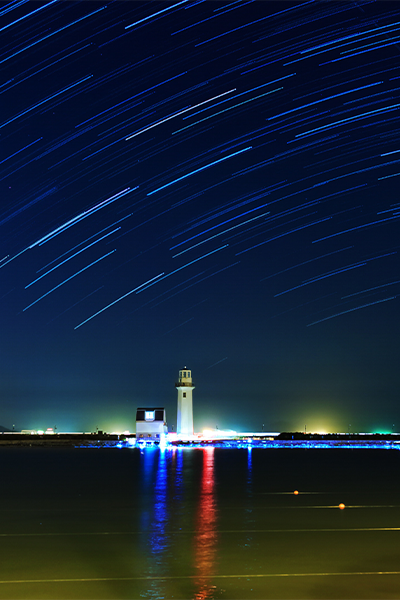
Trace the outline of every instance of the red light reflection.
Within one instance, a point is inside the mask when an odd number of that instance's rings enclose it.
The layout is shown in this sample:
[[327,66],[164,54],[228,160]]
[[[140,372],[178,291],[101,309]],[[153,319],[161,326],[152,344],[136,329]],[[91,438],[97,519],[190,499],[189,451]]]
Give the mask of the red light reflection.
[[215,494],[214,467],[214,447],[202,448],[203,458],[203,466],[200,493],[196,523],[196,533],[194,549],[195,566],[197,573],[195,584],[197,589],[193,597],[196,600],[206,600],[214,597],[216,586],[211,584],[215,569],[216,545],[217,541],[216,520],[217,516]]

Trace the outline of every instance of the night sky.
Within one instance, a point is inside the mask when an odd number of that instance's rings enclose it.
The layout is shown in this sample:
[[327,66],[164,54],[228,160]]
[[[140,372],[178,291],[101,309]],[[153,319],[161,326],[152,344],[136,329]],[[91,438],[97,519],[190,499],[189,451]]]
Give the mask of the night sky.
[[178,2],[79,2],[14,0],[0,5],[0,287],[1,309],[0,425],[17,429],[57,427],[57,431],[134,430],[137,406],[166,406],[169,427],[176,427],[176,389],[178,370],[187,365],[193,373],[195,431],[207,426],[244,431],[264,430],[400,431],[399,381],[400,207],[400,5],[395,2],[292,2],[183,0]]

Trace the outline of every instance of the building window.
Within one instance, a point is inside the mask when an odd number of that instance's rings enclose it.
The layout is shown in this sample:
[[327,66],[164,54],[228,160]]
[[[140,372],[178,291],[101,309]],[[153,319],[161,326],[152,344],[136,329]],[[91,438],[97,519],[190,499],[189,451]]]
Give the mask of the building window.
[[145,421],[153,421],[154,419],[154,411],[145,411]]
[[183,392],[183,397],[186,398],[186,392]]

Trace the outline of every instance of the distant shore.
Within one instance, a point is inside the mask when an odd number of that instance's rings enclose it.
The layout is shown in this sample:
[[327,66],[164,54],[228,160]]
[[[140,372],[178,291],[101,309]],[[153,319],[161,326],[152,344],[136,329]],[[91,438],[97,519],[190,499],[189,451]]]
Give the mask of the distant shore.
[[65,433],[43,434],[28,434],[16,432],[3,432],[0,436],[0,447],[9,446],[44,446],[48,447],[77,446],[81,445],[97,447],[102,444],[115,443],[126,440],[129,437],[135,438],[134,434],[129,436],[120,434],[110,434],[101,432],[85,433]]
[[[326,434],[291,432],[283,432],[272,437],[266,433],[240,434],[226,438],[206,439],[201,437],[191,440],[172,440],[170,444],[181,447],[197,445],[229,445],[229,443],[252,443],[257,446],[270,442],[278,445],[298,447],[302,444],[313,444],[340,447],[341,444],[355,447],[365,443],[365,445],[391,443],[400,443],[400,434],[396,433],[332,433]],[[0,433],[0,447],[13,447],[17,446],[30,447],[91,447],[130,446],[136,443],[136,434],[127,434],[107,433],[99,431],[88,433],[75,433],[31,434],[16,432],[6,432]]]

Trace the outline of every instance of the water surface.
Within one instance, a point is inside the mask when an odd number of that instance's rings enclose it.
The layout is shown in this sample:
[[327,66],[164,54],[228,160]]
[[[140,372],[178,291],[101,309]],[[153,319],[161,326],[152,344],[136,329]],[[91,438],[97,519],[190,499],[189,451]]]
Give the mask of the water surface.
[[[0,598],[76,599],[143,598],[159,599],[264,598],[400,598],[400,510],[399,481],[400,453],[394,450],[232,449],[197,448],[153,449],[51,449],[33,448],[0,448],[1,495],[0,500]],[[347,505],[343,511],[337,507],[340,503]]]

